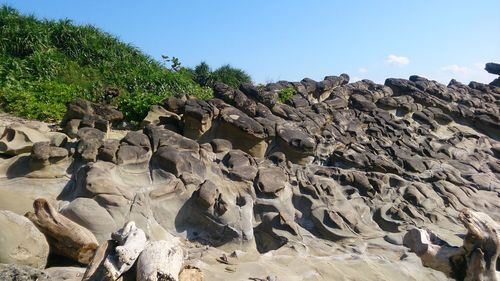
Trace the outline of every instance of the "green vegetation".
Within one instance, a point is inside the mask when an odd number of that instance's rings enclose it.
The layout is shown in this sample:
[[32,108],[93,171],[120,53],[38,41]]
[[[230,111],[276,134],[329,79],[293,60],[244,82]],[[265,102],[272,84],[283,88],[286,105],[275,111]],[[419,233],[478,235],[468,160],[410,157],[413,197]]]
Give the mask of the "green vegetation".
[[293,86],[289,86],[285,88],[280,90],[278,93],[278,98],[281,103],[283,103],[286,101],[295,94],[296,94],[296,91],[294,87]]
[[[0,10],[0,109],[25,117],[43,120],[59,120],[64,113],[66,103],[78,97],[99,102],[106,100],[109,90],[120,93],[108,101],[119,107],[128,120],[140,121],[146,114],[150,105],[156,103],[168,96],[186,94],[206,99],[212,97],[212,90],[195,82],[192,70],[181,67],[178,58],[164,57],[166,64],[159,63],[132,46],[121,42],[116,38],[92,26],[75,26],[68,20],[53,21],[47,20],[39,20],[32,16],[21,15],[15,10],[4,5]],[[166,67],[167,61],[172,66]]]
[[240,84],[245,83],[251,83],[251,77],[244,71],[240,69],[233,67],[229,65],[224,65],[218,68],[214,71],[212,71],[208,64],[204,62],[203,61],[192,70],[193,75],[193,79],[199,84],[203,86],[207,86],[212,87],[217,83],[223,83],[235,88],[239,87]]

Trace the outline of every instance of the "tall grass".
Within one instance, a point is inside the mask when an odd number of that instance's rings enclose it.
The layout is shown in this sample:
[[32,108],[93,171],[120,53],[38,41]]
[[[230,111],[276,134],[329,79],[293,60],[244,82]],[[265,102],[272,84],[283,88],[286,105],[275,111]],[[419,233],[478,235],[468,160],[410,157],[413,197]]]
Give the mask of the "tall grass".
[[140,120],[145,116],[150,105],[168,96],[186,94],[203,98],[211,97],[211,89],[201,86],[193,80],[192,71],[182,68],[178,71],[172,71],[131,45],[121,42],[117,38],[90,25],[76,26],[69,20],[40,20],[32,16],[26,16],[7,6],[1,6],[0,11],[0,108],[25,117],[43,120],[59,120],[64,113],[66,103],[79,96],[94,101],[104,101],[107,89],[119,90],[120,95],[112,100],[124,113],[129,120]]

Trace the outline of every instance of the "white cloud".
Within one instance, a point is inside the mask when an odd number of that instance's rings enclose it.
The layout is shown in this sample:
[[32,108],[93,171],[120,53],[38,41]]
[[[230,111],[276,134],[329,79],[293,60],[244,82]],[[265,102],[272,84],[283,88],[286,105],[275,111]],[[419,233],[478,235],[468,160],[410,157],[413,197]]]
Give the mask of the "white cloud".
[[398,56],[391,54],[387,57],[386,61],[388,64],[396,66],[401,66],[408,65],[410,62],[409,58],[402,56]]
[[441,66],[441,70],[446,72],[450,72],[454,74],[467,74],[471,71],[470,70],[468,67],[456,65],[457,64],[452,64],[454,65],[449,65],[442,67]]
[[434,74],[433,78],[445,84],[452,79],[455,79],[461,82],[466,84],[470,81],[474,81],[487,84],[494,80],[497,76],[487,73],[484,69],[484,63],[474,63],[466,66],[454,64],[441,67]]
[[477,62],[478,63],[474,63],[474,67],[478,70],[486,71],[484,70],[485,66],[485,63],[481,63]]
[[363,67],[359,68],[358,71],[360,73],[364,73],[368,72],[368,69],[367,69]]

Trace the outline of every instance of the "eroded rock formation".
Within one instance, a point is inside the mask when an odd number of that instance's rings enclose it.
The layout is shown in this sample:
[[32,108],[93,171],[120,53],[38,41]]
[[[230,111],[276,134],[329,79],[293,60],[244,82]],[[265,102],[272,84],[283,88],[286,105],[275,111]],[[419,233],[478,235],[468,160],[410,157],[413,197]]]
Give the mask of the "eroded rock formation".
[[[406,79],[386,79],[384,86],[367,80],[350,83],[347,74],[328,76],[321,81],[279,82],[260,87],[245,84],[236,89],[220,84],[215,86],[215,98],[205,101],[184,97],[172,97],[153,107],[140,130],[119,132],[108,127],[122,116],[113,110],[80,100],[70,104],[61,127],[69,138],[51,137],[46,133],[35,134],[15,127],[4,131],[0,144],[4,157],[0,163],[1,183],[12,187],[12,180],[38,182],[49,180],[65,181],[59,191],[45,196],[60,214],[91,231],[102,245],[97,251],[102,263],[88,266],[95,271],[103,267],[109,252],[121,241],[109,242],[110,235],[131,220],[150,241],[169,241],[174,235],[185,239],[181,246],[191,262],[202,270],[207,280],[231,278],[242,279],[278,276],[279,280],[328,280],[340,276],[378,280],[467,278],[470,268],[484,268],[473,276],[495,276],[497,241],[491,233],[492,225],[500,219],[500,142],[499,87],[472,82],[467,85],[453,80],[446,86],[416,75]],[[456,254],[452,244],[456,246],[467,267],[467,271],[459,274],[448,259]],[[295,94],[283,104],[279,100],[279,90],[294,88]],[[481,213],[488,214],[490,222],[481,224],[469,220]],[[115,264],[115,279],[121,275],[120,266],[108,260],[108,266]],[[145,275],[163,266],[144,266]],[[225,267],[220,268],[210,263],[221,259]],[[0,209],[13,209],[10,205],[3,203],[0,197]],[[234,258],[219,259],[234,250]],[[463,243],[459,233],[468,233]],[[0,194],[12,189],[0,187]],[[289,272],[288,266],[296,268],[297,272]],[[450,241],[445,250],[442,241]]]

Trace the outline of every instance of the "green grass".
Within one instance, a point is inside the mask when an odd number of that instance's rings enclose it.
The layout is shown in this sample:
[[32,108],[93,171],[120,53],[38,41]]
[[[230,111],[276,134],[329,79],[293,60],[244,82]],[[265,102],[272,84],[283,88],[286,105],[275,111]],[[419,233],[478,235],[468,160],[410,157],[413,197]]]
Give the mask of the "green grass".
[[28,118],[55,121],[60,120],[64,113],[66,103],[78,97],[97,102],[104,101],[107,89],[116,89],[121,94],[111,101],[122,111],[128,120],[140,121],[146,114],[150,105],[156,103],[169,96],[185,94],[205,99],[212,97],[212,89],[199,85],[193,78],[193,71],[180,67],[173,70],[149,57],[136,48],[120,41],[115,37],[92,26],[76,26],[69,20],[52,21],[35,19],[35,17],[22,15],[10,7],[2,6],[0,10],[0,109]]

